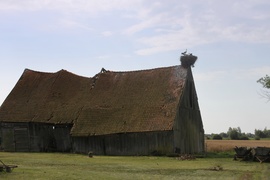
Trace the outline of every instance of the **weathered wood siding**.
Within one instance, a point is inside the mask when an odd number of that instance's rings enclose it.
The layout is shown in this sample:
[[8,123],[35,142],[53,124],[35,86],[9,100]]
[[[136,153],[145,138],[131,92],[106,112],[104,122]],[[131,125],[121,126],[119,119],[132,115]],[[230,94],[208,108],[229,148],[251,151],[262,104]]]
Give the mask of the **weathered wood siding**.
[[173,131],[164,131],[160,132],[152,132],[130,133],[125,133],[109,135],[100,136],[82,137],[73,137],[73,151],[77,153],[87,153],[90,151],[97,155],[138,155],[171,154],[174,152],[173,139]]
[[39,124],[33,124],[30,128],[30,135],[32,144],[31,149],[33,151],[40,151],[44,152],[49,151],[66,152],[70,152],[71,150],[71,140],[70,135],[71,125],[64,125],[66,124],[61,125],[57,125]]
[[176,114],[176,118],[174,126],[174,137],[175,147],[182,153],[200,153],[204,151],[204,131],[200,111],[199,107],[198,100],[193,79],[191,69],[189,68],[188,76],[185,85],[184,92],[180,101],[178,109],[178,113]]
[[1,139],[1,149],[5,151],[14,152],[43,152],[50,151],[67,152],[71,152],[71,142],[70,133],[71,125],[58,125],[35,123],[1,123],[0,129]]
[[14,135],[14,130],[13,125],[9,123],[5,124],[1,123],[0,126],[1,142],[1,150],[12,152],[16,151],[15,150]]
[[22,123],[1,123],[0,127],[1,141],[1,149],[5,151],[14,152],[25,152],[29,151],[30,147],[29,138],[28,124]]

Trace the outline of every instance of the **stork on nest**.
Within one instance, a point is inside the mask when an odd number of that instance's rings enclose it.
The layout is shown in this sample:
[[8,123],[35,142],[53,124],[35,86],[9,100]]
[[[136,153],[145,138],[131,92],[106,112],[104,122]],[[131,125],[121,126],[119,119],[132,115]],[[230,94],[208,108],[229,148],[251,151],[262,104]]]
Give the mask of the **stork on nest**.
[[181,65],[186,68],[190,67],[190,66],[194,67],[194,65],[197,59],[197,56],[192,55],[192,53],[187,54],[189,53],[187,53],[187,48],[186,51],[182,52],[182,56],[180,57]]
[[182,51],[182,55],[186,55],[187,51],[187,48],[183,53]]

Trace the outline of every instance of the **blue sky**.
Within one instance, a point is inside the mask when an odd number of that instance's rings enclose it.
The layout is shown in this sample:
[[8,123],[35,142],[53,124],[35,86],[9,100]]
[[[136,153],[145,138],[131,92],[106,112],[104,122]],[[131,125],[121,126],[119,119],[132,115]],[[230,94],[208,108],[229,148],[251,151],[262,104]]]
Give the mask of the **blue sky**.
[[270,75],[270,0],[192,0],[188,1],[170,0],[164,1],[150,0],[25,0],[0,0],[0,105],[2,103],[19,79],[25,68],[47,72],[54,72],[64,69],[82,76],[91,77],[98,73],[102,67],[114,71],[128,71],[180,65],[179,56],[186,49],[199,57],[193,70],[205,132],[210,133],[227,132],[229,127],[240,127],[242,131],[254,133],[254,129],[270,128],[270,103],[260,96],[261,86],[256,82],[261,76]]

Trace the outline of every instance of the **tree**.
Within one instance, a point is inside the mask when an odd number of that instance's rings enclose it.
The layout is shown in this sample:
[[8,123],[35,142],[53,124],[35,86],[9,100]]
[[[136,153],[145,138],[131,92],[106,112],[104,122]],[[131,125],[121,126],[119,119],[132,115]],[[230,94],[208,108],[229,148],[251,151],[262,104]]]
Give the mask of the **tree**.
[[268,130],[265,126],[265,130],[264,128],[263,132],[265,135],[265,136],[269,138],[270,136],[270,130]]
[[233,140],[238,140],[241,134],[241,130],[239,126],[238,128],[233,128],[229,127],[229,129],[227,133],[230,139]]
[[219,134],[222,138],[228,138],[228,134],[224,132],[223,132]]
[[269,138],[270,136],[270,130],[265,127],[264,130],[255,129],[255,136],[259,138]]
[[260,83],[263,87],[264,88],[268,90],[262,90],[261,94],[262,96],[263,97],[268,99],[269,101],[270,99],[270,90],[269,92],[270,86],[270,76],[266,75],[267,76],[260,78],[261,79],[257,80],[257,83]]
[[255,129],[255,137],[264,138],[266,138],[266,136],[264,132],[265,131]]
[[239,139],[240,140],[249,140],[248,135],[247,137],[246,133],[241,133]]

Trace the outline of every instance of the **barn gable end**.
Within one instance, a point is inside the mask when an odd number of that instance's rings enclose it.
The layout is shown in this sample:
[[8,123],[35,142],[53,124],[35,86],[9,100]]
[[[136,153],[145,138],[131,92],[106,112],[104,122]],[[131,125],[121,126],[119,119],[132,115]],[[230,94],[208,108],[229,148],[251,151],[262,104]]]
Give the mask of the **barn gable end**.
[[184,90],[182,97],[179,103],[178,109],[174,126],[174,137],[175,147],[178,148],[178,151],[188,153],[196,153],[204,151],[204,131],[201,117],[195,85],[191,70],[189,67],[188,71],[188,75],[186,79]]

